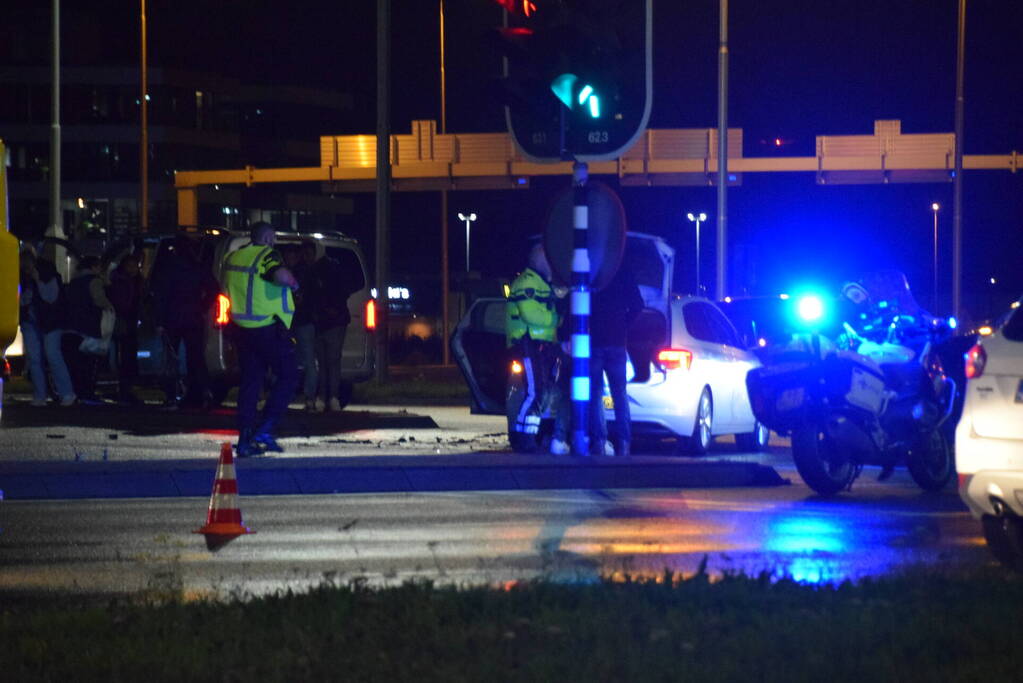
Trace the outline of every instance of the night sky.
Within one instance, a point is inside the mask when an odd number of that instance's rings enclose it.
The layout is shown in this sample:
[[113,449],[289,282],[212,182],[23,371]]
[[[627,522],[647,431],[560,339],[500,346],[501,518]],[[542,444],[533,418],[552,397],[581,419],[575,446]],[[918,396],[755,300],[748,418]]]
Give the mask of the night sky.
[[[744,155],[812,156],[815,135],[871,134],[875,119],[901,119],[903,133],[940,133],[954,130],[955,60],[957,0],[730,0],[730,126],[744,128]],[[760,255],[756,271],[744,274],[757,294],[778,292],[812,280],[832,285],[874,266],[905,269],[922,302],[930,303],[933,200],[941,203],[939,244],[941,263],[939,314],[950,308],[952,184],[817,186],[812,174],[749,174],[729,195],[730,240]],[[332,130],[310,131],[310,136],[375,131],[375,1],[367,0],[281,2],[266,0],[150,0],[151,55],[152,61],[202,70],[208,62],[256,82],[303,84],[354,93],[358,105],[355,115]],[[1023,29],[1023,3],[1006,0],[969,0],[967,13],[965,153],[1002,153],[1023,149],[1023,104],[1018,49]],[[717,0],[655,1],[653,128],[715,127],[717,120]],[[974,171],[964,174],[964,303],[976,316],[1004,306],[1022,292],[1023,174]],[[458,192],[450,194],[452,269],[464,268],[464,230],[454,218],[459,210],[479,213],[472,235],[473,267],[488,275],[511,275],[524,237],[541,229],[551,196],[568,180],[536,181],[528,192]],[[501,107],[487,96],[486,81],[497,73],[500,60],[485,46],[484,33],[500,22],[500,9],[490,0],[448,0],[448,132],[492,132],[504,129]],[[394,32],[392,131],[406,134],[412,119],[439,118],[437,0],[392,0]],[[631,228],[664,235],[677,250],[676,289],[691,289],[694,237],[684,212],[704,210],[711,215],[702,237],[704,277],[711,283],[716,189],[709,187],[622,189]],[[439,242],[439,201],[437,193],[394,194],[393,273],[439,270],[439,253],[422,246]],[[373,254],[373,197],[359,196],[350,229]],[[138,17],[121,2],[93,0],[108,21],[122,21],[129,36]],[[788,142],[777,152],[761,142],[778,137]]]

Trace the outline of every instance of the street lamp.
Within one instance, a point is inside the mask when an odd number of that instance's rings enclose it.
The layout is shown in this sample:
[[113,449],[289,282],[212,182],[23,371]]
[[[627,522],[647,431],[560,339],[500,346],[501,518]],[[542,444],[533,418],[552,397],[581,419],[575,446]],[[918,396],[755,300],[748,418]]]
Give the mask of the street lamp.
[[932,309],[937,312],[938,302],[938,212],[941,206],[935,202],[930,207],[933,213],[933,274]]
[[686,215],[690,222],[695,222],[696,248],[696,295],[700,293],[701,286],[700,273],[700,223],[707,219],[706,213],[701,212],[697,214],[690,212]]
[[469,265],[470,247],[470,233],[471,223],[477,219],[477,215],[473,212],[468,214],[458,213],[458,220],[465,222],[466,228],[466,272],[468,273],[470,269]]

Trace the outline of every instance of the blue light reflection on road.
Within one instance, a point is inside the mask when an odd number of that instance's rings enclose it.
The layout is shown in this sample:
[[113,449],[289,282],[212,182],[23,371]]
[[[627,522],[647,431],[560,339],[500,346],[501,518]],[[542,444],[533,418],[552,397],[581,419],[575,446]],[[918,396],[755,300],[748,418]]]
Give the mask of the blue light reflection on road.
[[799,512],[779,516],[772,519],[765,528],[764,549],[768,552],[789,556],[784,558],[784,575],[793,580],[806,583],[821,583],[844,579],[846,571],[841,556],[853,551],[855,535],[838,520],[813,514]]

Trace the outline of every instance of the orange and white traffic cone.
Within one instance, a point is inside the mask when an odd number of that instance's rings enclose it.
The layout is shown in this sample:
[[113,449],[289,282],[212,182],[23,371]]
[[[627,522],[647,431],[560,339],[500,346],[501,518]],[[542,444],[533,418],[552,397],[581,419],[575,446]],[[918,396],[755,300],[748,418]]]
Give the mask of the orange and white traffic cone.
[[231,443],[223,443],[210,500],[206,524],[192,533],[204,533],[208,550],[216,550],[240,535],[256,533],[242,525],[241,513],[238,504],[238,491]]

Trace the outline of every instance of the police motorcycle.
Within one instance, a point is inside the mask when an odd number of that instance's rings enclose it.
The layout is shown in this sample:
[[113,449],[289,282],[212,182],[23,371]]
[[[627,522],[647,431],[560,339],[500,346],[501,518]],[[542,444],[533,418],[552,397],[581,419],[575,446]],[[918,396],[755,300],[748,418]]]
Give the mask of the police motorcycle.
[[957,383],[944,372],[937,348],[952,335],[955,319],[940,320],[924,312],[913,299],[903,274],[886,270],[845,286],[838,302],[839,319],[827,327],[824,304],[811,296],[797,301],[799,316],[810,323],[809,332],[795,335],[790,343],[764,355],[764,365],[747,374],[747,387],[756,419],[777,432],[791,434],[793,460],[801,477],[817,494],[830,495],[849,489],[865,465],[881,466],[880,481],[889,477],[897,466],[905,466],[916,483],[927,492],[943,489],[955,471],[954,456],[949,436],[950,419],[956,404]]

